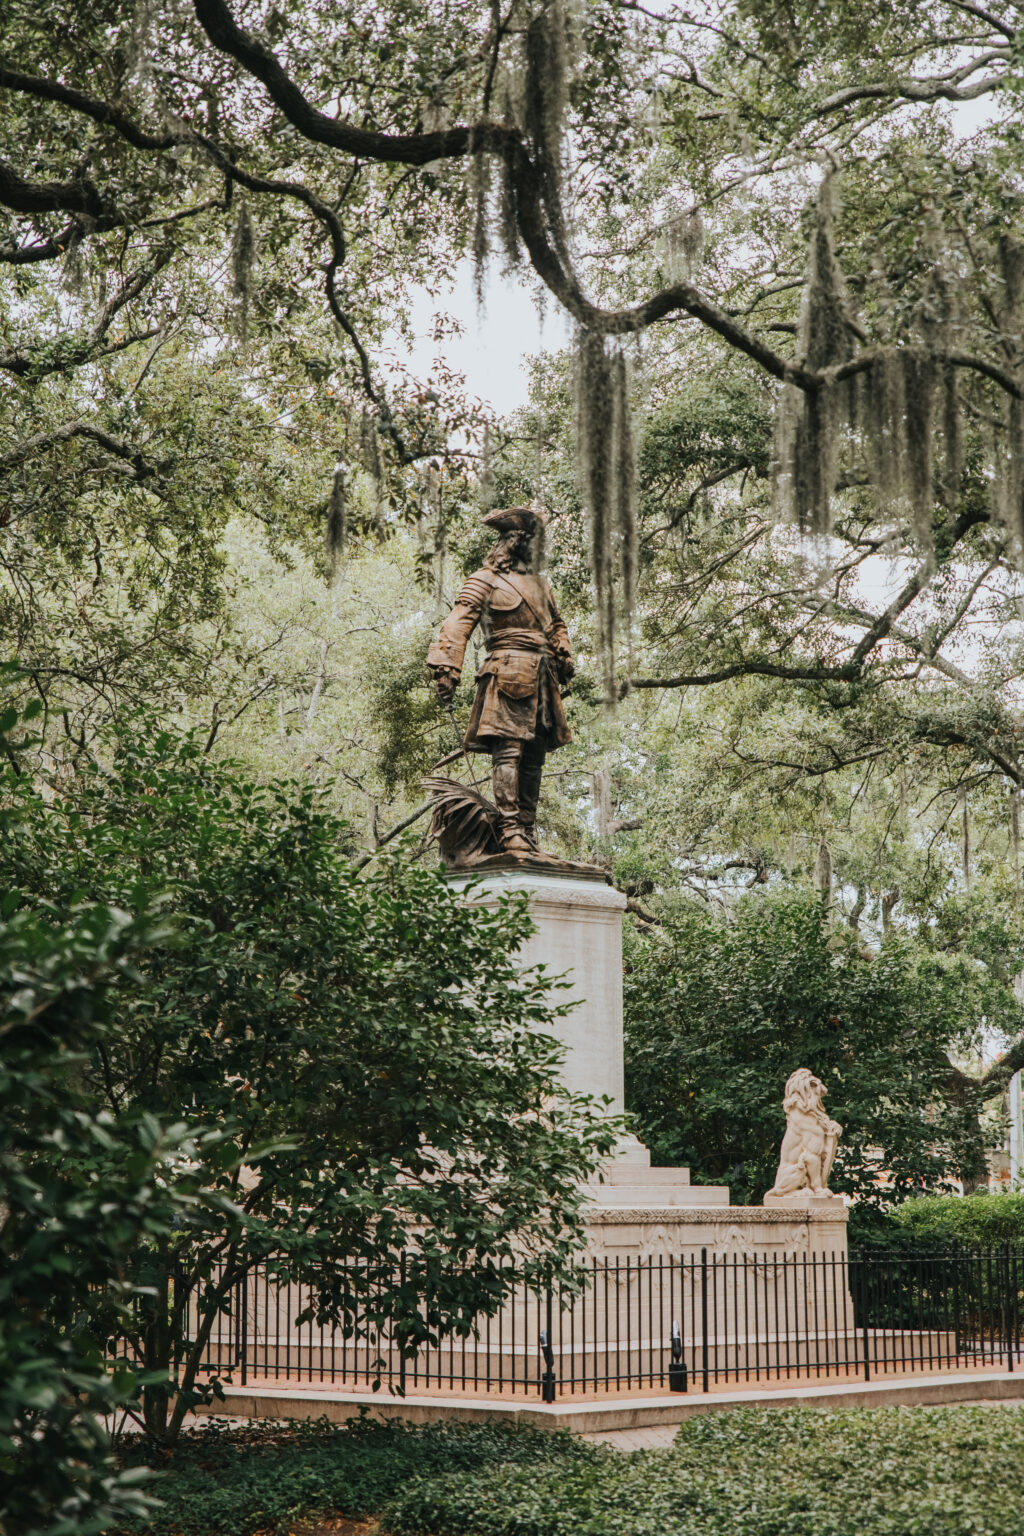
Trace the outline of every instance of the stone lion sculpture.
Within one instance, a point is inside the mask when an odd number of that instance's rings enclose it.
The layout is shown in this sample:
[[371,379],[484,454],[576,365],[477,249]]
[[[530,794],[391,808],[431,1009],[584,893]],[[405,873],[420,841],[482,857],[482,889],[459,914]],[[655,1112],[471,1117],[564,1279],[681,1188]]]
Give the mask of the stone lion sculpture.
[[825,1114],[821,1103],[828,1090],[806,1067],[792,1073],[786,1083],[783,1104],[787,1117],[787,1127],[782,1143],[779,1167],[774,1186],[765,1197],[766,1202],[805,1192],[820,1196],[829,1194],[827,1185],[842,1127]]

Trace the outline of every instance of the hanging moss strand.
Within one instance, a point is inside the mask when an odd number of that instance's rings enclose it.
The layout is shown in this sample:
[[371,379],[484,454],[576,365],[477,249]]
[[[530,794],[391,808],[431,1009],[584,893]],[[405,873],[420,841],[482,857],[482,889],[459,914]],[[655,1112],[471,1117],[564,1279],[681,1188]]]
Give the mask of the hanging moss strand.
[[345,464],[339,462],[335,467],[326,518],[326,548],[330,580],[334,580],[346,545],[348,532],[348,509],[347,476]]
[[628,629],[635,597],[637,560],[635,450],[629,403],[628,367],[624,353],[602,336],[584,330],[578,337],[576,372],[576,447],[578,484],[588,521],[595,588],[596,638],[606,702],[612,705],[616,696],[616,649],[617,621],[620,608]]

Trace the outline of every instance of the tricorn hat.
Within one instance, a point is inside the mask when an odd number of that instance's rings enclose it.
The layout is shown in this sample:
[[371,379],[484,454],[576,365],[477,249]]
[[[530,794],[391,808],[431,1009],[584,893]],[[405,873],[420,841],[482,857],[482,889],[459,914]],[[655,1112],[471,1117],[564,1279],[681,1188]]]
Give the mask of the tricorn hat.
[[532,534],[546,525],[547,519],[542,512],[527,506],[520,506],[502,509],[496,509],[485,515],[482,519],[483,524],[503,534],[516,532]]

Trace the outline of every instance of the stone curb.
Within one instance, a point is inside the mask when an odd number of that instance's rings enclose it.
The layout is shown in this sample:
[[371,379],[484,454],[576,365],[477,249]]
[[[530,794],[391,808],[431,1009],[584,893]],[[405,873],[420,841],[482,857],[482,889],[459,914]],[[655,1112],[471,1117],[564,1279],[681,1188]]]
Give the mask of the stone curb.
[[322,1417],[341,1423],[366,1408],[374,1417],[403,1419],[417,1424],[446,1419],[466,1422],[511,1421],[551,1430],[568,1429],[578,1433],[621,1430],[679,1423],[697,1414],[751,1406],[775,1408],[805,1406],[824,1408],[939,1405],[946,1403],[1024,1399],[1024,1371],[907,1380],[785,1388],[767,1392],[754,1390],[622,1400],[607,1404],[587,1403],[548,1406],[452,1397],[407,1396],[403,1399],[314,1389],[306,1391],[225,1386],[225,1403],[216,1403],[206,1412],[217,1417],[316,1419]]

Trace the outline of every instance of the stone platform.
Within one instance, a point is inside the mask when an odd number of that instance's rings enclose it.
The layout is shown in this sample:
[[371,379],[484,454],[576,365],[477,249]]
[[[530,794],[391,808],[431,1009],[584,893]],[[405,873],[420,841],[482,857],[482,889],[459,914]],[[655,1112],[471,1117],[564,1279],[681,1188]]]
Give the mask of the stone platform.
[[[622,916],[627,899],[610,885],[603,871],[586,865],[535,864],[498,857],[470,877],[475,881],[472,899],[490,905],[512,892],[525,894],[535,929],[520,952],[524,968],[539,965],[571,984],[561,997],[574,1005],[567,1015],[554,1021],[552,1028],[565,1047],[564,1082],[574,1092],[588,1094],[614,1114],[624,1111]],[[692,1183],[689,1168],[652,1167],[649,1150],[633,1135],[625,1135],[599,1177],[589,1182],[588,1256],[641,1259],[698,1254],[702,1248],[719,1257],[846,1257],[846,1211],[841,1199],[797,1197],[768,1207],[730,1207],[728,1186]],[[463,886],[470,876],[461,872],[448,876]]]

